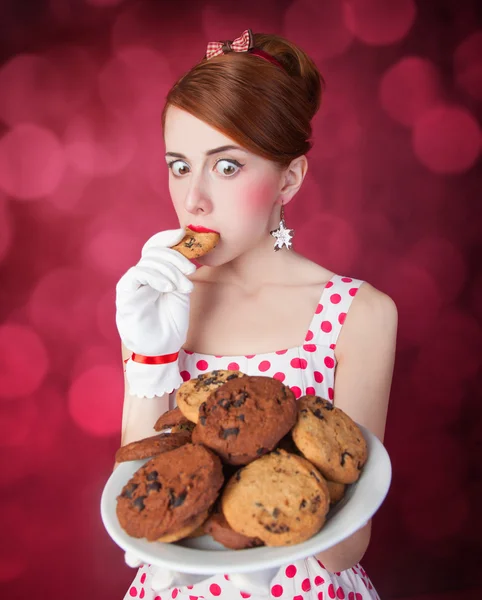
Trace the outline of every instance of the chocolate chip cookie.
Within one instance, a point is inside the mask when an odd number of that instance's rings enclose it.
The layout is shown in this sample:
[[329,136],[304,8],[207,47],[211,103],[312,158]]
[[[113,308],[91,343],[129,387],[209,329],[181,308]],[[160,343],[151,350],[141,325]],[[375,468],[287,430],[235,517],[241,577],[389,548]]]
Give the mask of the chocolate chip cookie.
[[183,383],[179,388],[176,395],[176,402],[182,414],[190,421],[197,423],[198,421],[199,406],[209,397],[210,393],[228,381],[245,375],[239,371],[221,370],[214,370],[209,372],[201,374],[197,377]]
[[207,510],[199,514],[192,517],[186,525],[181,528],[176,530],[172,532],[169,532],[160,537],[157,541],[167,543],[171,543],[189,537],[201,527],[209,516],[209,511]]
[[144,459],[173,450],[191,441],[191,431],[186,430],[172,433],[163,433],[136,441],[130,443],[118,449],[115,456],[116,462],[123,462]]
[[173,409],[166,412],[159,417],[154,426],[154,431],[162,431],[166,429],[172,429],[173,427],[190,423],[190,422],[182,413],[178,407]]
[[296,421],[297,410],[295,397],[292,391],[278,380],[269,377],[255,376],[245,376],[229,380],[211,394],[199,408],[199,422],[192,434],[194,443],[202,443],[220,455],[223,461],[235,465],[247,464],[272,450],[283,436],[291,429]]
[[219,241],[220,237],[219,233],[208,230],[200,230],[203,228],[195,228],[199,230],[196,230],[186,227],[186,234],[182,240],[171,248],[179,252],[189,259],[194,259],[203,256],[215,248]]
[[334,482],[348,484],[355,482],[359,477],[368,455],[366,442],[361,431],[354,421],[344,412],[336,407],[330,402],[317,396],[307,395],[299,399],[298,404],[299,410],[297,422],[292,431],[292,436],[296,445],[305,457],[316,466],[327,479]]
[[341,483],[331,482],[333,481],[326,480],[329,492],[330,500],[330,505],[334,505],[340,501],[344,496],[346,489],[346,485]]
[[227,484],[221,496],[222,511],[228,523],[235,531],[249,537],[259,538],[268,546],[280,546],[296,544],[308,539],[318,532],[324,524],[329,507],[329,492],[324,478],[311,463],[302,457],[290,454],[280,449],[272,452],[251,463],[238,471]]
[[218,542],[230,549],[240,549],[256,547],[263,545],[262,540],[245,536],[233,530],[228,523],[225,518],[218,503],[213,512],[204,524],[204,532],[210,535]]
[[150,541],[158,540],[162,536],[175,532],[192,523],[194,517],[209,509],[215,501],[223,482],[222,464],[218,456],[201,445],[187,444],[176,449],[153,458],[135,472],[118,497],[116,511],[121,526],[131,537],[144,538]]

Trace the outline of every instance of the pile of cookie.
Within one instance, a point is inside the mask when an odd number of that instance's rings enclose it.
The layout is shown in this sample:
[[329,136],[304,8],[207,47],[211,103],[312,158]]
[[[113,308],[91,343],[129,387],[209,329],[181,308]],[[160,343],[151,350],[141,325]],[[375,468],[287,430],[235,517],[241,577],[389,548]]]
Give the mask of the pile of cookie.
[[152,541],[173,542],[189,537],[208,534],[227,548],[238,549],[260,546],[284,546],[303,542],[319,532],[325,523],[329,508],[343,497],[347,485],[357,481],[367,459],[367,445],[360,429],[348,415],[328,401],[315,395],[307,395],[297,400],[290,388],[272,377],[248,376],[238,371],[214,370],[184,383],[176,394],[177,408],[162,415],[154,425],[159,434],[121,447],[116,454],[117,462],[150,458],[127,482],[117,499],[117,516],[122,527],[131,536]]

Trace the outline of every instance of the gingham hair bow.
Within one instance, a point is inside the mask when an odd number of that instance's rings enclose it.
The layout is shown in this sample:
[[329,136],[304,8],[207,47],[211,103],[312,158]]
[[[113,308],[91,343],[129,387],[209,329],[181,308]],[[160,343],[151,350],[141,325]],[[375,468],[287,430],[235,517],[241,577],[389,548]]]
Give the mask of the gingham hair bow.
[[215,56],[220,55],[225,53],[225,51],[245,52],[253,47],[253,36],[251,30],[247,28],[241,36],[232,41],[216,42],[209,42],[207,46],[206,56],[207,60]]

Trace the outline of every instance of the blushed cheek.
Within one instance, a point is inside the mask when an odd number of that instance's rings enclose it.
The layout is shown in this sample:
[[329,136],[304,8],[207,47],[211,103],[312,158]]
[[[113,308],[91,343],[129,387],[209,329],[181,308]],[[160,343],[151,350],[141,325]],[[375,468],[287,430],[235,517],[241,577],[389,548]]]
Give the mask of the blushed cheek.
[[274,193],[274,187],[271,181],[261,180],[263,181],[257,181],[247,185],[243,191],[244,201],[246,212],[253,214],[259,214],[271,210]]

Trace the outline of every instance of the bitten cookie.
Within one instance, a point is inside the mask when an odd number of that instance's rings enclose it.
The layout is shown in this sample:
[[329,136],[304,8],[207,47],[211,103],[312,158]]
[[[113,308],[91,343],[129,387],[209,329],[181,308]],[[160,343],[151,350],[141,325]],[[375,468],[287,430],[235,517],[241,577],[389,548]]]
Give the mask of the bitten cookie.
[[203,256],[215,248],[219,241],[220,237],[219,233],[199,227],[192,229],[186,226],[186,235],[179,243],[171,248],[179,252],[189,259],[194,259]]
[[198,421],[199,408],[202,403],[206,401],[210,393],[228,381],[244,376],[240,371],[218,370],[214,370],[209,372],[201,374],[197,377],[183,383],[179,388],[176,395],[176,401],[181,412],[187,420],[197,423]]
[[290,454],[282,450],[276,450],[241,469],[230,479],[221,496],[222,511],[229,525],[236,531],[246,536],[259,538],[268,546],[280,546],[296,544],[307,540],[319,531],[324,524],[329,507],[329,492],[324,478],[311,463],[302,457]]
[[209,509],[215,501],[223,482],[222,464],[219,458],[211,451],[200,445],[187,444],[181,447],[153,458],[140,468],[123,488],[121,493],[117,498],[116,512],[121,526],[131,537],[144,538],[150,541],[158,540],[162,536],[175,532],[192,523],[192,518]]
[[246,464],[272,450],[283,436],[292,428],[296,420],[296,401],[293,392],[278,380],[269,377],[255,376],[244,376],[227,382],[212,393],[199,409],[199,422],[192,434],[194,443],[201,443],[212,449],[222,457],[223,461],[232,464]]
[[172,427],[190,423],[189,421],[182,413],[178,407],[173,409],[166,412],[159,417],[154,426],[154,431],[162,431],[166,429],[171,429]]
[[180,431],[176,433],[163,433],[136,441],[130,443],[118,449],[115,456],[116,462],[123,462],[148,458],[160,454],[170,451],[190,442],[191,440],[191,431]]
[[349,484],[357,481],[368,456],[367,445],[361,431],[354,421],[343,411],[335,407],[328,401],[313,395],[308,395],[299,399],[298,404],[299,410],[297,422],[292,431],[292,436],[296,445],[305,457],[316,466],[319,470],[328,480],[339,483]]
[[240,549],[256,547],[264,544],[259,538],[251,538],[243,535],[235,531],[230,527],[223,514],[218,503],[218,505],[204,524],[203,528],[206,533],[212,536],[215,540],[223,545],[227,548],[234,549]]

